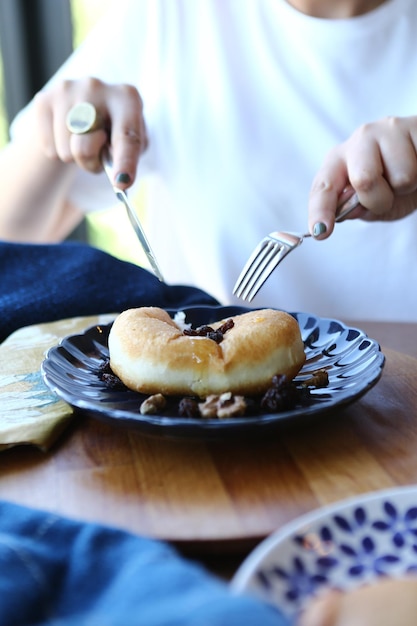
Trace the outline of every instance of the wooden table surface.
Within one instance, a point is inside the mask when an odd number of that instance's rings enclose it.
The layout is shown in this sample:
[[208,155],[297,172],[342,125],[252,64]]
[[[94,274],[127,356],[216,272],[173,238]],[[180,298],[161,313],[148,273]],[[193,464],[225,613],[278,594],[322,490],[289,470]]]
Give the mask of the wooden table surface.
[[135,532],[173,541],[180,549],[205,562],[216,572],[227,575],[227,558],[232,559],[232,570],[261,539],[287,522],[313,509],[360,493],[417,482],[417,358],[417,324],[355,324],[381,343],[387,359],[382,378],[364,397],[347,407],[307,422],[286,422],[267,439],[220,442],[175,441],[146,437],[136,432],[79,416],[47,454],[27,446],[3,451],[0,456],[0,498],[61,513],[72,517],[115,525]]

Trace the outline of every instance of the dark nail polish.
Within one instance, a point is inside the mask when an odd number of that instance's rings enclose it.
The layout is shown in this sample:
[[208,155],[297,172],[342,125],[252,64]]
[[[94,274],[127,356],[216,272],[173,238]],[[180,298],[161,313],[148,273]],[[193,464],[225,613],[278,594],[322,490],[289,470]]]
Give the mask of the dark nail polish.
[[327,229],[326,225],[324,223],[320,222],[319,222],[315,224],[313,228],[313,236],[316,237],[317,237],[325,233]]
[[122,172],[117,175],[116,180],[117,183],[126,184],[130,183],[131,181],[129,174]]

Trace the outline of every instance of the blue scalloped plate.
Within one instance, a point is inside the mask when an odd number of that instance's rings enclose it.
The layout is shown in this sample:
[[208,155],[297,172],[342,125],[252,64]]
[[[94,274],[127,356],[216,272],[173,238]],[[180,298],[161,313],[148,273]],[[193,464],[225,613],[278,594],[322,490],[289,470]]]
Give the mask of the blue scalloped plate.
[[[165,413],[158,415],[140,415],[139,407],[145,396],[129,390],[109,389],[98,375],[98,368],[108,356],[108,335],[112,324],[90,327],[84,333],[67,337],[58,345],[49,350],[41,368],[45,382],[59,396],[73,407],[94,417],[139,429],[144,433],[172,437],[223,438],[228,434],[260,434],[285,420],[320,414],[352,402],[368,391],[380,378],[384,364],[384,357],[377,342],[370,338],[361,330],[349,327],[336,320],[320,318],[308,313],[292,313],[299,323],[305,347],[306,362],[296,380],[302,381],[318,368],[326,368],[329,378],[329,384],[325,389],[313,389],[307,403],[286,412],[248,415],[221,420],[179,417],[176,404],[170,404]],[[192,307],[184,309],[186,320],[194,326],[206,324],[248,311],[247,307]],[[167,310],[173,317],[177,311]]]
[[309,598],[325,587],[348,590],[373,581],[379,577],[398,577],[409,574],[417,574],[417,485],[375,492],[352,498],[318,510],[297,519],[261,542],[243,563],[230,583],[234,591],[252,593],[278,607],[291,619],[303,608]]

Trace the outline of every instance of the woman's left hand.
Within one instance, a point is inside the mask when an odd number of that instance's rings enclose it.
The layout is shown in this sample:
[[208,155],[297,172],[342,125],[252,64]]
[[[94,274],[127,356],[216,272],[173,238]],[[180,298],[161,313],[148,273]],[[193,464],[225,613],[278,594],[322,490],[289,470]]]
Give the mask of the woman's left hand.
[[325,239],[333,232],[336,209],[347,190],[353,189],[358,196],[361,205],[350,214],[349,218],[360,218],[371,221],[376,220],[397,220],[413,212],[417,207],[417,116],[400,118],[396,117],[388,117],[376,122],[363,125],[354,132],[348,140],[331,150],[326,157],[312,184],[309,201],[309,230],[316,238]]

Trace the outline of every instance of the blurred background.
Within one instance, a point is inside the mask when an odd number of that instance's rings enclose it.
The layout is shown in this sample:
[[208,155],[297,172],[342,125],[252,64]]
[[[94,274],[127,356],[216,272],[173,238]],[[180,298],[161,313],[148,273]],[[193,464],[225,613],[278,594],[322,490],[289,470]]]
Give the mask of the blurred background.
[[[105,12],[112,0],[0,0],[0,149],[8,140],[10,123],[19,110],[27,103],[86,36]],[[86,241],[123,259],[142,265],[143,257],[122,206],[115,200],[115,206],[108,210],[97,212],[87,216],[84,222],[72,235],[72,239]],[[145,220],[144,209],[146,191],[143,185],[131,200],[142,220]]]

